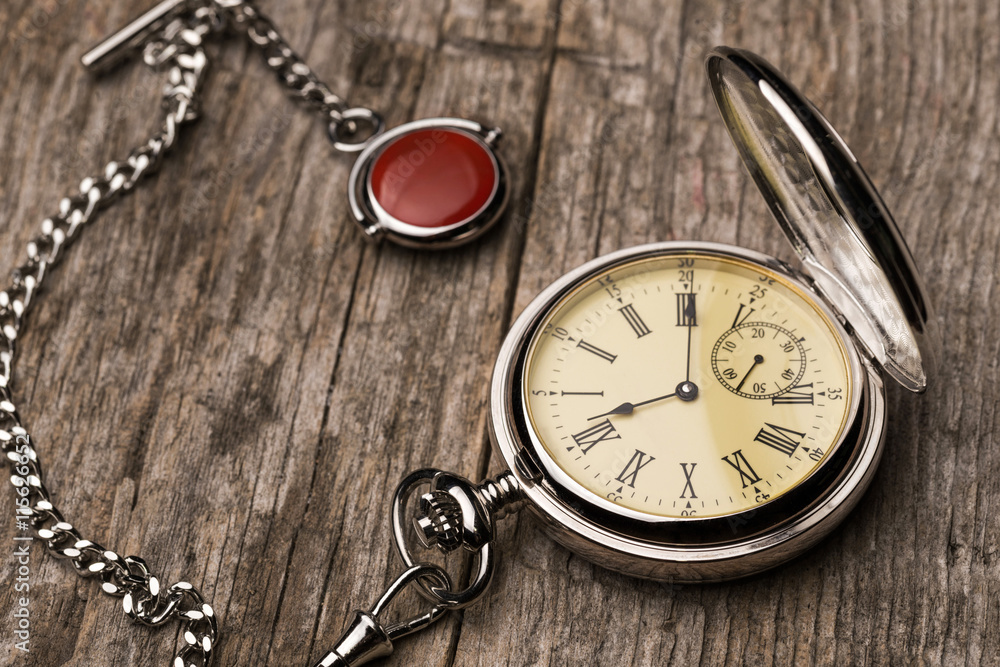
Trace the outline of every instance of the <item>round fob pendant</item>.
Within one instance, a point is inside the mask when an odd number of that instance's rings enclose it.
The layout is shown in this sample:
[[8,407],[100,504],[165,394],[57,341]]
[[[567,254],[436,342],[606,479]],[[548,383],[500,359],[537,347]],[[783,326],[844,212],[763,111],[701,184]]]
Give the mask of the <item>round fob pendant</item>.
[[474,122],[460,119],[436,118],[407,123],[375,138],[359,156],[349,179],[349,194],[352,213],[367,234],[376,238],[385,237],[404,246],[438,248],[450,247],[472,240],[488,230],[504,211],[508,198],[506,167],[493,147],[500,134],[499,129],[486,129]]

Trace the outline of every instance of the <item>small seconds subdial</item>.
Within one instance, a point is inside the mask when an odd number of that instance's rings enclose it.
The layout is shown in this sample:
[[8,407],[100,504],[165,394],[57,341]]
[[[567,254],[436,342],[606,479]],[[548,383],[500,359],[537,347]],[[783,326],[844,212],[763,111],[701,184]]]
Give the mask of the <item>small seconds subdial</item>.
[[797,385],[806,371],[806,355],[801,339],[779,325],[768,322],[745,322],[725,332],[717,341],[711,353],[711,365],[716,377],[722,385],[738,396],[754,399],[766,399],[778,396]]

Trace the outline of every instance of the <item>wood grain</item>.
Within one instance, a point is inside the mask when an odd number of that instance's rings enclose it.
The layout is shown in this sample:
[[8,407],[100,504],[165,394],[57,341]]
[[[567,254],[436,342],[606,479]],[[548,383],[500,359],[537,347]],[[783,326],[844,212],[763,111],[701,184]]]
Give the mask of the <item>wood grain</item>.
[[[498,471],[486,434],[489,375],[506,328],[533,296],[559,275],[598,254],[652,240],[693,239],[735,243],[790,259],[791,252],[745,175],[715,110],[701,64],[709,47],[722,43],[756,50],[787,72],[841,130],[896,214],[938,307],[946,342],[932,386],[922,398],[890,389],[890,439],[873,487],[848,521],[820,546],[781,570],[729,585],[671,587],[619,576],[587,562],[549,541],[526,515],[505,521],[495,588],[481,603],[402,643],[392,664],[475,665],[1000,664],[1000,308],[1000,231],[994,206],[1000,199],[1000,9],[995,2],[946,0],[599,2],[595,0],[435,0],[431,2],[262,1],[288,39],[333,87],[355,103],[384,110],[391,125],[427,115],[465,115],[501,124],[514,193],[507,223],[470,248],[429,255],[365,243],[347,217],[343,193],[351,161],[333,153],[314,118],[290,102],[252,49],[238,39],[214,45],[203,115],[158,176],[100,216],[51,277],[21,341],[17,393],[59,504],[85,535],[122,553],[142,555],[165,580],[187,579],[204,590],[223,620],[219,665],[309,665],[336,641],[348,610],[369,604],[399,569],[388,538],[387,502],[398,480],[413,468],[436,466],[475,476]],[[15,266],[43,216],[84,176],[137,143],[150,131],[161,79],[137,65],[94,79],[76,64],[83,49],[150,4],[144,0],[12,0],[0,6],[0,238],[4,271]],[[0,664],[33,666],[167,664],[177,631],[132,628],[113,601],[35,546],[31,556],[31,653],[15,651],[9,629],[1,629]],[[14,568],[6,557],[0,571],[0,610],[15,609]]]

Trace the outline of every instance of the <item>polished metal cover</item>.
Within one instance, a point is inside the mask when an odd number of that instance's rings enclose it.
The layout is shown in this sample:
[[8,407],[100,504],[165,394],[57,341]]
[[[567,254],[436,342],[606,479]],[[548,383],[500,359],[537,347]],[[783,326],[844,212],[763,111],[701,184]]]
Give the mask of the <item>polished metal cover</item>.
[[935,349],[931,307],[910,252],[884,202],[846,144],[818,109],[763,58],[746,51],[719,47],[707,58],[707,72],[723,119],[745,165],[819,290],[845,315],[861,341],[882,368],[907,389],[919,392],[926,388],[928,367]]

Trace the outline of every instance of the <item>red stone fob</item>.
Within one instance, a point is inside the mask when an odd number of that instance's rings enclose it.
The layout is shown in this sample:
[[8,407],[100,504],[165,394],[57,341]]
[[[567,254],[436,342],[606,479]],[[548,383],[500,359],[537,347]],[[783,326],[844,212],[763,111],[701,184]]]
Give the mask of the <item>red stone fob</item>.
[[385,237],[396,243],[410,247],[431,248],[451,247],[473,240],[489,229],[502,214],[508,201],[507,170],[494,146],[500,134],[499,128],[487,129],[473,121],[451,118],[434,118],[407,123],[377,137],[359,156],[352,170],[349,183],[350,205],[355,218],[369,236],[377,238]]

